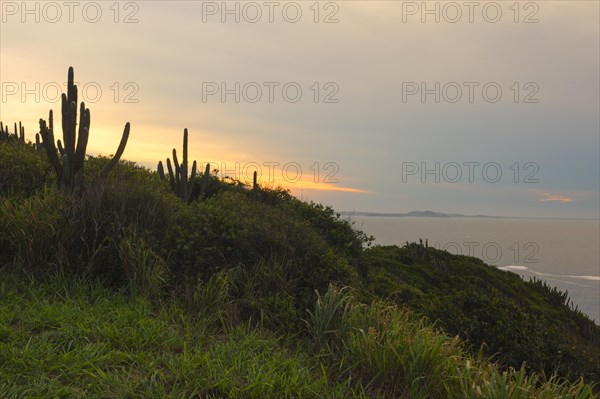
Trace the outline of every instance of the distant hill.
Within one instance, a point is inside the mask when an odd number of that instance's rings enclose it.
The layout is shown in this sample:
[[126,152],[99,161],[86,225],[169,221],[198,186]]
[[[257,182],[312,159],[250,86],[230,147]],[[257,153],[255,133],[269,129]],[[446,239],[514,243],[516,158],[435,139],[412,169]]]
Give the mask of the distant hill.
[[350,211],[343,211],[338,213],[345,215],[362,216],[383,217],[434,217],[438,218],[459,217],[482,218],[509,218],[511,217],[501,216],[477,215],[470,215],[458,214],[454,213],[450,214],[427,210],[425,211],[413,211],[406,213],[386,213],[372,212]]
[[374,217],[421,217],[444,218],[448,218],[452,217],[457,218],[479,218],[502,219],[542,219],[565,220],[599,220],[592,218],[562,218],[540,217],[507,216],[502,216],[484,215],[480,214],[476,215],[468,215],[456,213],[446,213],[427,210],[425,211],[413,211],[405,213],[366,212],[362,211],[342,211],[338,212],[340,215]]

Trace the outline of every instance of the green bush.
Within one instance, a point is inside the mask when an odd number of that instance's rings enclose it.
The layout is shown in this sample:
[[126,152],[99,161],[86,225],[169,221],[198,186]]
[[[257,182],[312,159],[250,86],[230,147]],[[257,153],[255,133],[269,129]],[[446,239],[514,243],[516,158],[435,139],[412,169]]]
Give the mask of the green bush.
[[[560,295],[540,284],[525,282],[515,274],[502,271],[486,265],[480,260],[464,256],[453,256],[431,248],[427,250],[428,256],[421,258],[414,252],[414,245],[406,248],[399,248],[395,246],[377,247],[366,250],[362,260],[368,263],[369,273],[368,285],[374,296],[390,298],[398,304],[407,307],[437,323],[438,328],[452,335],[459,335],[469,343],[473,351],[477,351],[483,345],[487,355],[494,355],[496,360],[506,367],[511,367],[518,370],[525,363],[527,369],[541,371],[549,375],[555,371],[562,377],[575,380],[582,376],[591,381],[600,381],[600,351],[594,343],[600,329],[589,319],[584,320],[580,314],[572,311],[564,304],[561,308],[552,302]],[[431,260],[433,256],[447,259],[447,269],[436,268]]]
[[68,267],[79,260],[76,236],[73,225],[69,223],[67,216],[68,206],[64,198],[53,190],[49,190],[27,198],[0,196],[0,249],[0,262],[5,263],[14,263],[32,272],[44,272],[50,269],[55,271],[64,267]]
[[202,202],[192,203],[189,207],[178,214],[176,221],[169,226],[162,243],[164,254],[169,260],[176,275],[183,279],[206,277],[217,271],[238,266],[250,268],[263,260],[272,258],[289,260],[286,264],[290,271],[289,279],[298,280],[296,296],[312,300],[314,289],[326,287],[328,281],[347,281],[356,280],[356,273],[344,257],[336,255],[319,234],[305,221],[281,210],[253,200],[242,193],[224,192]]
[[50,166],[44,153],[36,151],[31,145],[17,141],[13,142],[6,142],[0,143],[0,195],[6,196],[10,195],[29,196],[42,189],[48,183],[54,182],[53,177],[50,172]]
[[236,307],[239,313],[238,317],[242,320],[250,320],[258,323],[262,326],[282,331],[297,331],[304,310],[296,306],[296,294],[298,287],[299,278],[292,278],[293,271],[293,263],[285,259],[274,258],[262,259],[253,265],[238,266],[232,270],[233,295],[236,299]]

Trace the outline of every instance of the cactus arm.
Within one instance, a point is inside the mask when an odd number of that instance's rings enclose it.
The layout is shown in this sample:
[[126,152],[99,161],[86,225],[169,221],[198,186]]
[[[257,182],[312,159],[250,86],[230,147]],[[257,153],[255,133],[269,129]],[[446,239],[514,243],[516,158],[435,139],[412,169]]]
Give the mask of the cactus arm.
[[128,121],[125,126],[121,141],[116,153],[110,161],[105,167],[101,173],[98,180],[101,183],[118,162],[124,151],[127,143],[130,132],[130,124]]
[[198,198],[198,191],[199,187],[196,180],[197,170],[197,163],[194,159],[192,166],[191,175],[190,174],[189,185],[189,202]]
[[77,170],[83,170],[84,163],[87,144],[88,140],[89,132],[87,126],[80,131],[77,147],[75,152],[75,156],[74,169]]
[[176,183],[173,170],[170,159],[168,157],[167,160],[167,166],[169,174],[169,178],[171,186],[173,191],[176,192]]
[[164,169],[162,161],[159,161],[157,168],[157,172],[161,180],[166,180],[165,173],[164,174]]
[[188,159],[188,131],[185,127],[183,138],[183,161],[181,165],[181,184],[182,196],[185,201],[189,203],[188,179],[187,173]]
[[77,143],[74,156],[74,168],[77,170],[82,169],[84,164],[86,150],[89,136],[90,120],[90,114],[89,109],[86,109],[84,104],[82,101],[80,109],[80,114],[79,131]]
[[74,71],[73,67],[69,67],[68,74],[68,98],[76,103],[77,103],[77,88],[74,84]]
[[[57,176],[57,181],[60,187],[62,181],[63,171],[60,161],[58,157],[57,151],[56,147],[54,143],[54,138],[53,131],[47,127],[46,122],[42,119],[40,119],[40,132],[42,136],[42,142],[49,160],[53,167]],[[52,121],[52,113],[50,113],[50,121]]]
[[23,144],[25,141],[25,132],[24,125],[23,127],[20,120],[19,123],[19,131],[20,137],[19,135],[19,139]]
[[180,183],[180,167],[177,156],[176,151],[176,149],[173,149],[173,164],[175,171],[175,181],[177,185],[178,187]]
[[195,161],[193,161],[192,169],[191,174],[191,180],[192,180],[196,177],[197,171],[197,162]]
[[65,154],[69,155],[66,150],[67,150],[70,144],[69,141],[70,134],[69,133],[69,105],[67,101],[67,96],[63,93],[61,96],[61,108],[62,122],[63,136],[62,140],[65,150]]
[[198,195],[201,199],[205,194],[207,185],[209,177],[210,177],[210,163],[207,163],[201,182],[200,189]]
[[57,141],[58,150],[61,156],[66,154],[65,150],[60,139]]

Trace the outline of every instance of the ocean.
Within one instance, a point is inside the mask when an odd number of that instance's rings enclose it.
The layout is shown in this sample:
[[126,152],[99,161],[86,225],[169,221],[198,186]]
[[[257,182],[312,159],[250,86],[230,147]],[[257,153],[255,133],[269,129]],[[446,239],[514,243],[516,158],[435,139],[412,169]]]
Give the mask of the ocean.
[[441,217],[390,217],[368,216],[346,216],[355,223],[355,227],[375,237],[375,244],[388,245],[401,245],[407,241],[412,242],[427,239],[430,246],[447,250],[452,253],[475,256],[494,266],[517,273],[527,280],[534,277],[545,280],[549,284],[569,293],[572,302],[598,324],[600,319],[600,221],[594,220],[522,219],[493,218]]

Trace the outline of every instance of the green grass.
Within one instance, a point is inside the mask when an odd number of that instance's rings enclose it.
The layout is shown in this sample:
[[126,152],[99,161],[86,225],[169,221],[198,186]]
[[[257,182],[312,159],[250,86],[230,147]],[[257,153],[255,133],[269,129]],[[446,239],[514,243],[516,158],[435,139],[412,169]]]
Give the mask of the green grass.
[[0,388],[2,398],[33,397],[111,398],[116,397],[211,397],[250,398],[283,397],[329,397],[329,389],[320,370],[307,355],[287,348],[282,338],[256,328],[240,325],[217,329],[211,327],[212,319],[194,317],[174,303],[153,304],[150,300],[139,297],[129,298],[91,281],[69,282],[57,277],[43,283],[3,275],[0,281]]
[[0,390],[3,398],[145,398],[149,397],[224,398],[461,398],[465,397],[522,398],[593,398],[590,386],[554,381],[546,382],[538,375],[512,371],[502,373],[486,359],[475,359],[463,352],[459,340],[438,333],[424,320],[416,319],[411,313],[381,301],[368,306],[355,303],[348,289],[329,288],[306,315],[307,331],[327,335],[327,340],[281,334],[224,317],[219,320],[212,318],[207,310],[228,304],[218,280],[204,287],[204,295],[212,299],[198,305],[198,313],[191,313],[175,300],[153,300],[147,297],[115,291],[94,280],[56,275],[39,280],[4,270],[0,275]]

